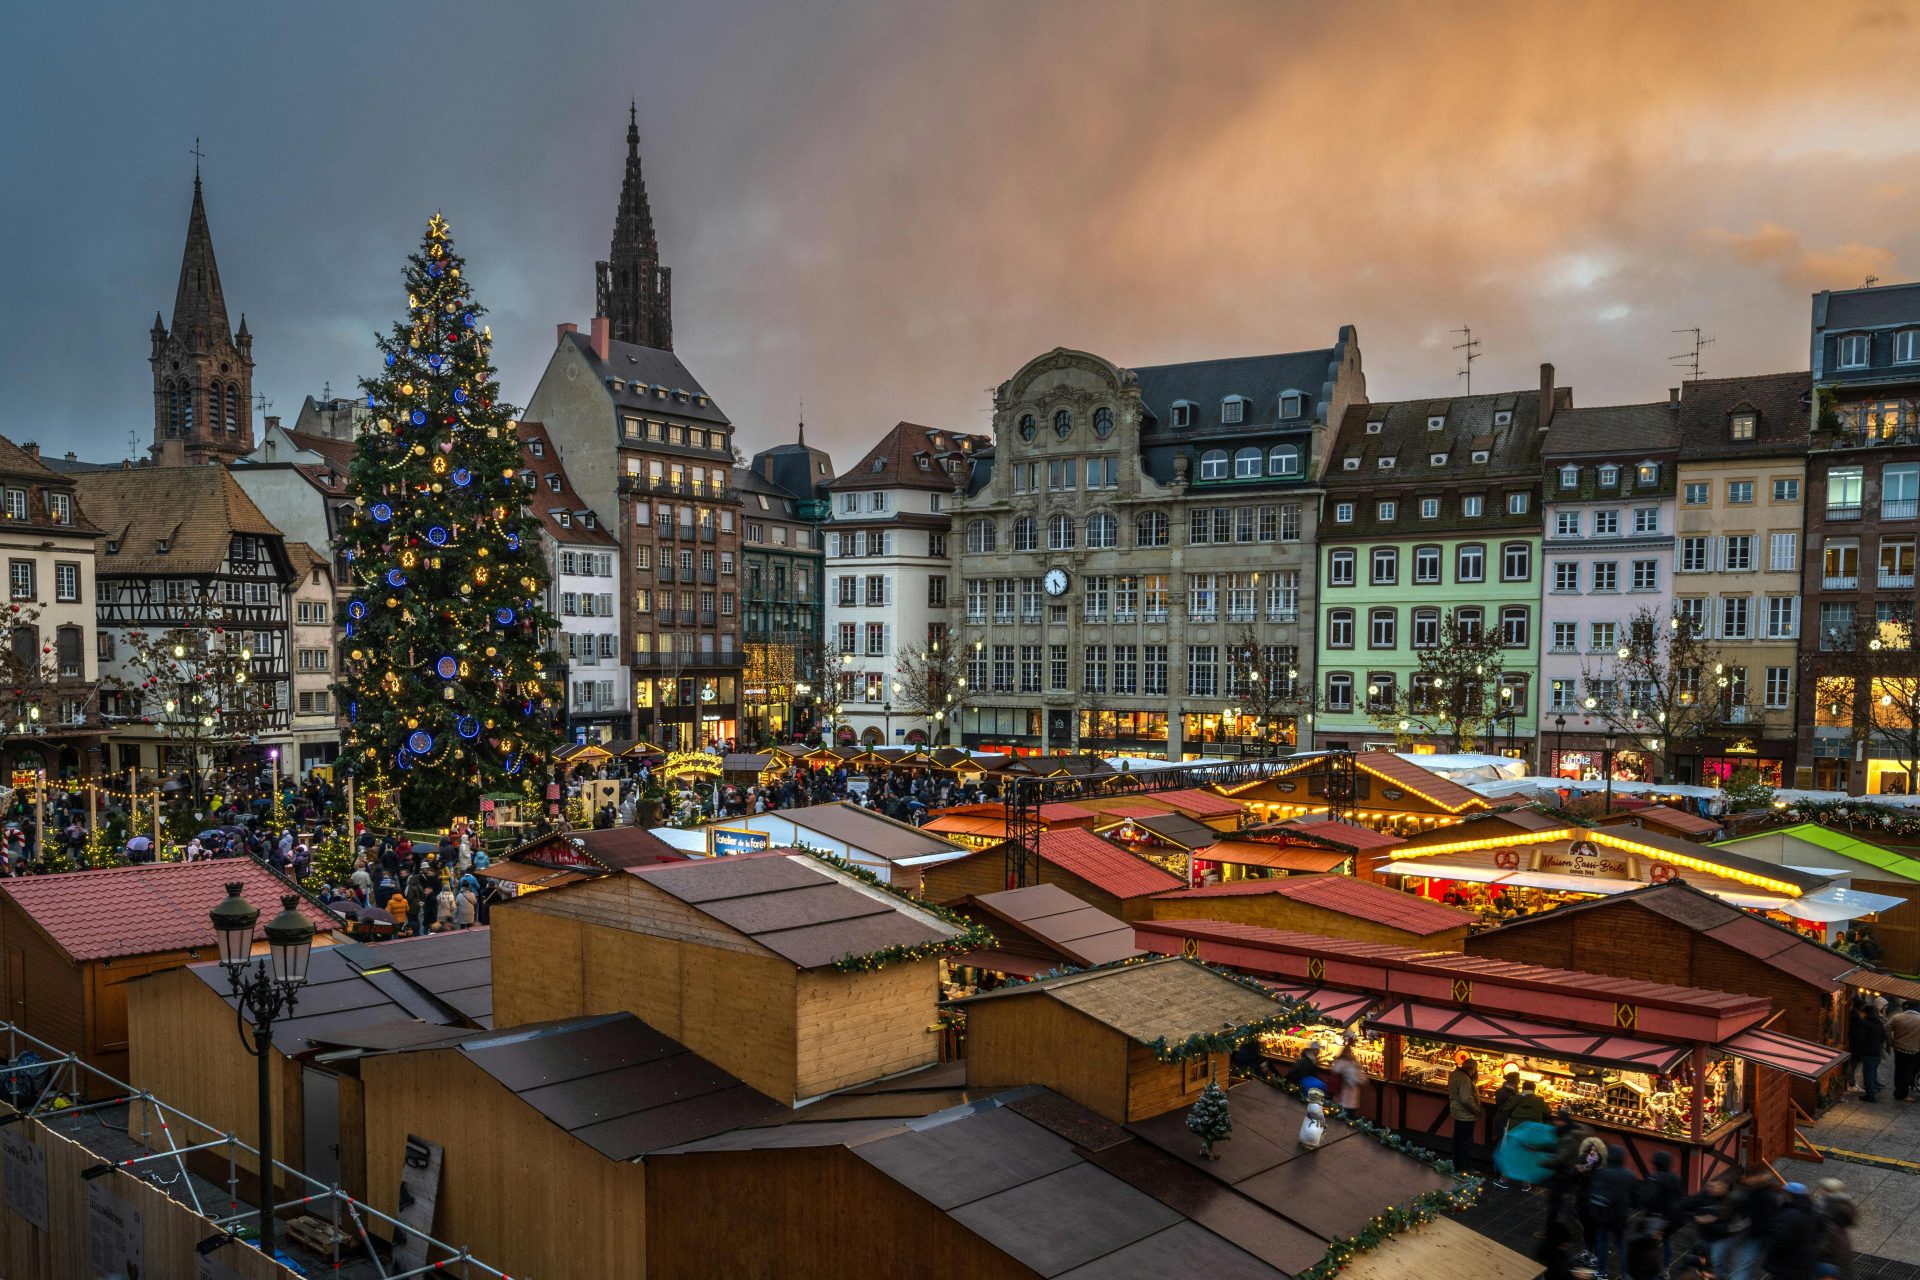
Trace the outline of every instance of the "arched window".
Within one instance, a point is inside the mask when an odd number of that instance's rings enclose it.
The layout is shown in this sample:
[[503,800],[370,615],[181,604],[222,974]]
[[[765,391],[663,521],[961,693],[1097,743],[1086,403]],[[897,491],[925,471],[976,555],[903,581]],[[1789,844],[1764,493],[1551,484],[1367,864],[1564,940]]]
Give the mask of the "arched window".
[[1136,547],[1163,547],[1169,545],[1170,535],[1170,522],[1166,512],[1153,511],[1140,514],[1136,520]]
[[229,434],[237,434],[239,427],[241,410],[238,387],[230,385],[227,390],[226,397],[226,429]]
[[1204,480],[1216,480],[1227,479],[1229,472],[1229,457],[1226,450],[1208,450],[1201,455],[1199,479]]
[[166,427],[168,436],[177,436],[181,429],[182,421],[181,398],[179,387],[169,380],[165,387],[167,402],[167,412]]
[[1048,525],[1048,547],[1054,550],[1073,550],[1077,544],[1077,527],[1074,518],[1070,514],[1061,513],[1050,517]]
[[1030,551],[1038,549],[1037,523],[1032,517],[1022,515],[1015,520],[1012,527],[1012,550],[1017,551]]
[[18,671],[24,680],[36,679],[41,667],[40,638],[37,626],[30,624],[17,624],[14,629],[12,637],[13,655]]
[[1113,414],[1110,408],[1103,407],[1095,410],[1092,421],[1093,429],[1097,437],[1103,439],[1110,435],[1113,429]]
[[1114,516],[1108,513],[1101,512],[1089,516],[1086,525],[1086,546],[1090,549],[1114,548],[1117,544],[1117,524]]
[[1234,478],[1256,478],[1261,475],[1262,457],[1261,450],[1255,447],[1247,447],[1237,451],[1234,458]]
[[84,641],[82,628],[74,625],[63,625],[56,630],[56,654],[58,662],[58,674],[61,679],[78,679],[83,673],[84,656],[83,647]]
[[1300,472],[1299,450],[1297,446],[1284,444],[1273,446],[1269,451],[1267,461],[1267,471],[1270,476],[1297,476]]
[[1066,438],[1072,433],[1073,423],[1071,412],[1064,408],[1055,412],[1053,416],[1053,426],[1056,436],[1062,439]]
[[191,435],[194,429],[195,415],[194,394],[191,386],[183,384],[182,389],[183,421],[182,434]]
[[966,530],[966,547],[969,552],[993,552],[997,550],[997,526],[992,520],[977,519],[968,523]]

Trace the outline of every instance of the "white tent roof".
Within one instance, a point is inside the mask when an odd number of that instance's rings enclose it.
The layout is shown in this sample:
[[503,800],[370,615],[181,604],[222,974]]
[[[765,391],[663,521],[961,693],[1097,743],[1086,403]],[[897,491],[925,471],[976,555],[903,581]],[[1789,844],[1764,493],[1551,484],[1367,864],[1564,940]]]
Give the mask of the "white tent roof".
[[[1524,776],[1496,781],[1465,783],[1474,792],[1491,799],[1507,798],[1539,792],[1570,791],[1599,793],[1607,790],[1606,781],[1536,776]],[[1634,795],[1675,796],[1693,799],[1711,799],[1724,794],[1715,788],[1685,784],[1651,783],[1615,780],[1611,789],[1615,795]]]

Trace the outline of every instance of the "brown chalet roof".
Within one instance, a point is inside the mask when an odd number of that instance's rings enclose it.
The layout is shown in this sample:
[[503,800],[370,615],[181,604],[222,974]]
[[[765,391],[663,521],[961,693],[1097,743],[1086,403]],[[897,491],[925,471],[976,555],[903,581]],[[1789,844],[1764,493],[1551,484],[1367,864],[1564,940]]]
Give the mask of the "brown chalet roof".
[[609,1159],[627,1162],[659,1149],[772,1120],[788,1109],[629,1013],[615,1013],[478,1033],[458,1043],[457,1051],[549,1121]]
[[802,969],[820,968],[849,955],[862,955],[894,946],[934,942],[955,936],[957,930],[891,894],[840,873],[818,859],[802,853],[768,852],[631,868],[629,873],[759,943]]
[[[888,488],[900,488],[950,491],[969,477],[972,455],[991,446],[991,438],[901,421],[887,433],[856,464],[820,488],[826,490]],[[957,471],[950,474],[945,465],[948,460],[956,460]]]
[[1380,831],[1340,819],[1303,817],[1242,833],[1247,835],[1278,834],[1289,840],[1302,840],[1316,844],[1326,845],[1356,853],[1392,847],[1405,843],[1404,837]]
[[56,522],[49,513],[47,495],[50,491],[74,494],[75,488],[71,478],[47,467],[33,454],[11,440],[0,435],[0,476],[24,483],[29,491],[26,517],[22,519],[0,516],[0,528],[16,529],[24,527],[77,537],[98,536],[99,532],[76,497],[73,502],[72,521],[66,524]]
[[1181,813],[1160,813],[1147,816],[1121,818],[1119,822],[1130,822],[1169,842],[1188,850],[1201,850],[1222,838],[1222,834],[1194,818]]
[[1711,819],[1664,805],[1653,805],[1645,808],[1628,811],[1624,825],[1647,823],[1686,835],[1704,835],[1714,833],[1721,829],[1722,824]]
[[1251,988],[1195,962],[1172,956],[1142,963],[1069,974],[1001,988],[952,1002],[964,1008],[987,1001],[1045,995],[1146,1046],[1160,1039],[1171,1045],[1191,1036],[1254,1023],[1284,1011],[1285,1005],[1276,997]]
[[[1693,381],[1683,383],[1678,428],[1681,462],[1768,457],[1785,458],[1805,454],[1810,446],[1809,399],[1811,395],[1811,374],[1804,371]],[[1730,418],[1736,411],[1751,411],[1757,414],[1755,440],[1734,442],[1730,435]]]
[[[1043,832],[1036,841],[1040,859],[1078,877],[1102,891],[1124,900],[1182,887],[1182,881],[1178,877],[1084,829],[1078,828],[1060,828]],[[972,856],[999,856],[994,850]]]
[[503,862],[539,862],[543,852],[561,849],[582,856],[610,872],[659,863],[687,861],[687,855],[645,829],[637,827],[616,827],[607,829],[551,833],[521,845],[504,855]]
[[298,449],[319,455],[334,467],[339,474],[344,475],[353,462],[357,449],[356,443],[351,440],[344,440],[325,435],[282,428],[288,440]]
[[994,920],[996,933],[1004,933],[1006,927],[1025,933],[1078,964],[1088,966],[1102,964],[1140,954],[1140,949],[1134,945],[1132,926],[1085,903],[1054,884],[1035,884],[1020,888],[975,896],[969,903]]
[[[1524,929],[1578,912],[1629,905],[1643,908],[1792,977],[1832,992],[1842,989],[1844,977],[1860,968],[1853,959],[1815,942],[1792,929],[1733,906],[1679,879],[1606,897],[1571,903],[1534,915],[1502,923],[1499,930]],[[1701,846],[1684,846],[1697,851]]]
[[1295,876],[1240,881],[1163,894],[1159,899],[1179,899],[1269,894],[1424,937],[1466,927],[1475,921],[1472,914],[1374,883],[1336,874]]
[[968,851],[965,847],[867,808],[846,801],[779,810],[778,815],[799,827],[809,829],[844,842],[849,846],[882,858],[891,863],[946,856],[957,857]]
[[174,467],[145,467],[83,472],[73,476],[80,502],[108,539],[100,548],[96,571],[102,576],[160,576],[205,575],[217,572],[236,533],[279,538],[280,533],[223,466],[201,465]]
[[1247,813],[1247,806],[1212,791],[1201,788],[1182,788],[1169,791],[1149,793],[1152,800],[1165,804],[1177,811],[1194,817],[1205,818],[1241,815]]
[[[547,534],[557,543],[614,547],[616,540],[573,487],[550,435],[542,423],[520,421],[519,434],[522,444],[522,467],[533,474],[536,483],[523,491],[526,509],[538,518]],[[568,512],[569,524],[562,527],[555,512]],[[533,444],[540,441],[541,456],[534,456]],[[594,515],[592,527],[585,525],[583,517]],[[556,476],[560,485],[557,491],[551,485]]]

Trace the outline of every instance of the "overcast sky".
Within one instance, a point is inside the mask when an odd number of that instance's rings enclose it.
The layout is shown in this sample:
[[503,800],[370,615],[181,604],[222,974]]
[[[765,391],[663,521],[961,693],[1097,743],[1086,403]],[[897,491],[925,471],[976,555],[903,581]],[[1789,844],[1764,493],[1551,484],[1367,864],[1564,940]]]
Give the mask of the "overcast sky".
[[256,5],[168,3],[13,5],[0,62],[0,240],[6,254],[0,324],[0,434],[111,458],[152,433],[147,328],[172,303],[200,135],[209,214],[229,306],[255,334],[256,385],[289,420],[304,394],[349,389],[375,358],[370,336],[402,309],[399,268],[429,212],[444,209],[492,322],[507,397],[525,403],[563,319],[586,324],[617,201],[628,99],[638,98],[652,208],[675,287],[677,351],[756,448],[789,437],[803,397],[810,437],[847,463],[897,419],[984,430],[993,386],[1056,344],[1139,364],[1330,345],[1341,323],[1357,324],[1373,397],[1450,395],[1459,387],[1452,329],[1469,323],[1483,344],[1476,389],[1534,386],[1544,359],[1587,405],[1663,397],[1688,326],[1707,330],[1707,375],[1805,368],[1809,291],[1913,278],[1920,251],[1920,116],[1913,9],[1892,3],[1397,3],[702,0],[674,3],[484,0]]

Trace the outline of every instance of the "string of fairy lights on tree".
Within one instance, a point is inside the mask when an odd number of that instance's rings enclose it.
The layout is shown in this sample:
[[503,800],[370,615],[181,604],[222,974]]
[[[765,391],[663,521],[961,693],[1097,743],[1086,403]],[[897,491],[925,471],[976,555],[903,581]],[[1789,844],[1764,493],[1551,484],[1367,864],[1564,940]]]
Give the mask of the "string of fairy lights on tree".
[[561,690],[548,665],[540,633],[555,623],[542,606],[548,575],[519,478],[521,450],[513,408],[501,402],[490,357],[491,341],[443,218],[436,212],[406,270],[407,316],[378,341],[385,368],[361,383],[372,420],[359,438],[347,485],[358,509],[342,537],[353,594],[346,607],[341,699],[347,711],[347,752],[357,769],[391,778],[403,822],[433,826],[475,811],[482,792],[533,792],[537,768],[558,742],[554,722]]

